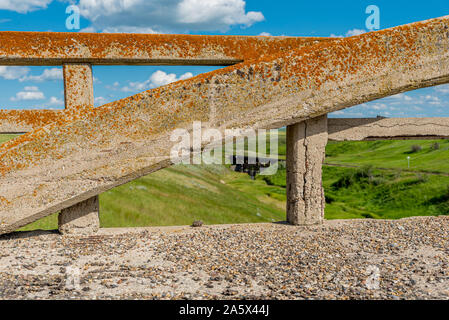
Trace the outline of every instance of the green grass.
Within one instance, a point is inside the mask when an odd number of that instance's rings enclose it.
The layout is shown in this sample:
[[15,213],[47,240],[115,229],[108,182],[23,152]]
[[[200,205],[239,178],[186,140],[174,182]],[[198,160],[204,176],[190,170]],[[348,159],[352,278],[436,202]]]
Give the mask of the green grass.
[[[434,172],[449,173],[449,140],[423,140],[419,141],[411,140],[397,141],[372,141],[350,142],[329,142],[326,151],[326,162],[335,164],[356,165],[371,165],[375,167],[402,169],[408,169],[407,164],[407,157],[410,156],[410,170]],[[412,145],[418,145],[422,147],[422,150],[417,152],[411,152]],[[435,150],[431,148],[434,143],[439,143],[439,149]]]
[[382,171],[365,167],[360,169],[327,167],[323,167],[323,185],[325,190],[326,200],[325,218],[329,219],[370,218],[395,219],[412,216],[443,215],[449,214],[449,177],[411,173],[391,172]]
[[[449,140],[430,140],[418,141],[405,141],[373,141],[351,142],[329,142],[326,148],[326,163],[361,166],[361,168],[350,168],[323,166],[323,185],[326,197],[325,217],[329,219],[368,218],[378,218],[393,219],[411,216],[440,215],[449,215],[449,177],[442,175],[428,175],[424,172],[449,173]],[[285,188],[286,170],[282,169],[272,176],[258,176],[257,179],[264,180],[270,185]],[[417,152],[412,151],[412,145],[419,145],[421,150]],[[410,156],[410,169],[407,165],[407,156]],[[438,150],[433,147],[436,142],[439,146]],[[376,168],[387,168],[392,169],[385,171]]]
[[[449,177],[408,172],[378,170],[369,167],[355,168],[346,168],[323,166],[323,184],[326,200],[325,219],[379,218],[386,219],[395,219],[412,216],[443,215],[449,215]],[[273,187],[279,187],[278,192],[285,196],[285,181],[286,173],[285,169],[281,169],[273,176],[258,176],[256,180],[265,181]]]
[[0,134],[0,144],[1,144],[9,140],[10,140],[15,137],[19,135],[11,134]]
[[[286,183],[286,170],[282,166],[274,176],[259,176],[253,181],[245,174],[232,172],[228,166],[211,165],[207,166],[178,165],[154,173],[108,191],[100,195],[101,218],[101,227],[107,227],[181,225],[190,224],[195,220],[202,220],[209,224],[279,221],[285,219]],[[330,219],[371,218],[382,218],[393,219],[411,216],[440,215],[449,215],[449,176],[427,175],[419,171],[449,173],[449,141],[443,140],[427,141],[376,141],[354,142],[329,142],[326,151],[326,163],[361,166],[361,168],[351,168],[323,166],[323,182],[326,198],[325,218]],[[27,226],[22,230],[43,229],[54,229],[57,225],[57,213]],[[279,135],[279,159],[285,158],[285,130],[280,130]],[[0,143],[13,137],[13,135],[0,135]],[[417,172],[407,172],[407,156],[410,156],[410,170]],[[412,145],[422,146],[420,151],[412,152]],[[439,149],[432,148],[435,142],[439,143]],[[382,170],[378,168],[389,168],[392,170]]]
[[[121,227],[177,225],[189,225],[195,220],[201,220],[206,224],[212,224],[279,221],[285,219],[284,209],[285,194],[278,199],[271,197],[269,193],[276,193],[280,187],[272,187],[261,181],[252,181],[248,175],[234,172],[223,166],[207,166],[179,165],[164,169],[108,191],[100,195],[100,222],[102,227]],[[57,227],[57,215],[52,215],[27,226],[21,230],[46,229],[53,229]]]

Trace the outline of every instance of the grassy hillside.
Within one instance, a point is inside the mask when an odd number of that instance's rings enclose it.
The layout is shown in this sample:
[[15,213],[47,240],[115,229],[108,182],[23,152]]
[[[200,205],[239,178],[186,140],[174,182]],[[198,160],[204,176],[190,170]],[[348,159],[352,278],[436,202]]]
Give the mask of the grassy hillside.
[[449,215],[449,177],[411,173],[378,170],[368,167],[357,169],[325,167],[323,181],[326,198],[326,219],[355,218],[378,218],[395,219],[409,216],[442,215]]
[[[342,164],[371,165],[375,167],[403,169],[407,169],[407,157],[410,156],[410,170],[417,171],[438,172],[449,173],[449,140],[425,140],[421,141],[409,140],[403,141],[372,141],[350,142],[329,142],[326,151],[326,163]],[[416,146],[413,151],[412,146]],[[420,151],[414,151],[420,148]]]
[[0,134],[0,144],[2,144],[2,143],[7,141],[17,136],[18,135],[8,134]]
[[[326,163],[350,166],[360,166],[360,168],[352,168],[324,166],[323,171],[323,182],[326,198],[326,204],[325,215],[327,219],[356,218],[385,218],[392,219],[420,215],[449,215],[449,177],[443,174],[449,173],[449,140],[411,141],[373,141],[351,142],[329,142],[326,149]],[[286,170],[280,170],[275,176],[257,177],[270,184],[285,188]],[[410,168],[408,168],[407,157],[410,157]],[[439,173],[442,175],[430,175],[429,172]],[[390,170],[379,170],[385,168]]]
[[[327,219],[354,218],[398,218],[417,215],[432,215],[449,214],[449,176],[428,174],[424,172],[449,173],[449,141],[432,141],[378,141],[356,142],[329,142],[326,151],[326,163],[347,166],[361,166],[357,168],[323,166],[323,181],[326,197],[326,207],[325,214]],[[226,167],[217,165],[201,166],[179,165],[159,171],[104,193],[100,195],[101,217],[101,225],[105,227],[190,224],[195,220],[202,220],[207,224],[277,221],[285,219],[285,168],[280,168],[275,176],[258,176],[254,182],[248,175],[233,172]],[[26,227],[25,229],[52,229],[57,227],[57,215],[55,214]],[[285,158],[285,130],[279,132],[279,158]],[[0,135],[0,143],[14,136]],[[407,156],[410,156],[410,168],[407,168]]]
[[[151,225],[157,226],[168,225],[189,225],[195,220],[201,220],[207,224],[211,224],[278,221],[285,219],[285,195],[278,199],[269,195],[277,192],[282,188],[269,186],[263,181],[252,181],[248,175],[234,172],[223,166],[210,165],[206,166],[179,165],[162,170],[113,189],[100,195],[100,205],[101,211],[100,220],[102,227],[144,226]],[[55,214],[23,228],[23,230],[44,229],[53,229],[57,227],[57,215]]]

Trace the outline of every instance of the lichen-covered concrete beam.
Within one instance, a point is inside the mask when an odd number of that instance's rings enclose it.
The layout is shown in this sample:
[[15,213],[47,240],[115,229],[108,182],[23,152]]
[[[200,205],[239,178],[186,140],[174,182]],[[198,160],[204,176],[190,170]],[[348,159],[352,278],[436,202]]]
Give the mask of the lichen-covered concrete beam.
[[59,118],[62,119],[63,111],[61,110],[14,110],[0,110],[0,133],[22,133],[31,131],[48,124],[53,122],[57,122]]
[[99,65],[229,65],[281,51],[286,51],[325,41],[333,41],[333,38],[302,37],[229,36],[173,35],[145,34],[66,33],[32,32],[0,32],[0,65],[60,65],[64,63],[87,63]]
[[88,109],[57,124],[51,124],[15,139],[0,146],[0,233],[8,232],[141,176],[171,165],[170,152],[175,142],[170,139],[175,128],[192,129],[192,121],[201,121],[204,128],[216,128],[222,131],[226,128],[273,128],[292,124],[365,102],[406,91],[449,82],[449,17],[443,17],[340,40],[320,43],[286,52],[279,52],[151,90],[96,108]]
[[361,118],[357,119],[349,118],[344,118],[328,119],[328,126],[329,140],[338,141],[384,140],[395,139],[449,139],[449,118],[445,117],[441,118],[436,117],[434,118]]
[[[84,63],[108,65],[130,64],[141,65],[145,64],[222,65],[229,65],[279,51],[286,51],[325,41],[331,41],[336,40],[331,38],[301,37],[204,36],[190,35],[101,34],[75,33],[23,32],[0,32],[0,65],[60,65],[66,63]],[[0,133],[7,133],[28,132],[60,119],[62,115],[59,111],[47,110],[0,110]]]

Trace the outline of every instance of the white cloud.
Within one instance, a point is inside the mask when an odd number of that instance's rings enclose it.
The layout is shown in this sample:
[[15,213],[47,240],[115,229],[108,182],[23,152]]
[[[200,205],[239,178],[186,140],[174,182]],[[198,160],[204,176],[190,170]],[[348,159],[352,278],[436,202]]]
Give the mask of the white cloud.
[[245,1],[241,0],[210,0],[206,1],[202,0],[183,0],[178,4],[177,11],[178,21],[187,25],[205,25],[203,26],[221,24],[222,26],[218,29],[226,28],[232,25],[241,25],[250,26],[256,22],[263,21],[264,17],[262,13],[252,11],[245,14]]
[[44,96],[43,92],[39,91],[39,88],[35,86],[26,86],[23,91],[17,92],[15,97],[11,97],[10,100],[12,101],[33,100],[40,100],[45,99],[45,94]]
[[270,33],[266,32],[262,32],[258,35],[261,36],[272,36]]
[[366,30],[360,29],[350,29],[352,30],[348,30],[344,36],[343,35],[339,35],[331,34],[330,37],[334,37],[338,38],[349,37],[359,35],[367,32]]
[[40,82],[52,80],[62,80],[63,78],[63,73],[61,68],[53,68],[49,69],[45,69],[41,75],[34,76],[32,75],[26,75],[19,79],[20,82],[27,81],[33,81]]
[[389,97],[389,99],[403,100],[406,101],[412,101],[413,99],[407,95],[403,93],[399,93],[401,94],[397,94]]
[[30,69],[26,67],[8,66],[0,66],[0,77],[7,80],[16,80],[21,78],[25,76],[29,73]]
[[444,84],[446,85],[441,85],[437,86],[434,88],[436,92],[442,93],[444,94],[448,94],[449,92],[449,84]]
[[51,97],[50,98],[50,99],[48,103],[48,105],[53,106],[64,106],[64,102],[63,100],[53,96]]
[[91,26],[81,31],[88,32],[99,30],[106,32],[132,32],[159,33],[182,32],[190,30],[212,31],[219,30],[224,31],[235,25],[247,27],[264,20],[263,13],[253,11],[245,12],[246,1],[241,0],[151,0],[79,0],[80,14],[92,22]]
[[346,34],[346,37],[349,37],[364,34],[362,33],[366,33],[366,30],[360,29],[351,29],[353,30],[349,30]]
[[388,108],[388,106],[386,104],[382,103],[373,103],[369,105],[365,105],[368,109],[377,110],[387,110]]
[[151,28],[146,27],[126,26],[119,26],[117,27],[108,27],[102,30],[103,33],[139,33],[150,34],[154,34],[159,33]]
[[441,99],[440,101],[439,97],[430,95],[426,95],[424,98],[424,103],[427,103],[431,105],[440,105],[441,103]]
[[13,11],[24,14],[29,12],[47,8],[48,4],[49,4],[54,0],[0,0],[0,9]]
[[179,77],[176,76],[176,74],[172,73],[167,74],[166,72],[159,70],[150,75],[149,79],[143,82],[129,82],[129,85],[122,88],[122,91],[130,92],[141,91],[169,84],[176,81],[183,80],[187,79],[193,76],[193,74],[189,72],[185,73]]
[[361,112],[365,117],[370,116],[368,117],[379,115],[389,117],[393,116],[398,117],[424,117],[441,116],[449,111],[449,100],[444,98],[446,96],[439,94],[434,90],[437,88],[427,88],[412,92],[402,93],[358,105],[342,111],[342,112],[333,113],[334,116],[352,116],[352,113],[357,113]]
[[[246,0],[80,0],[78,4],[81,15],[92,22],[91,26],[84,28],[79,32],[94,32],[98,31],[107,32],[148,33],[165,33],[193,31],[213,31],[217,30],[226,31],[232,26],[238,25],[248,27],[265,19],[260,11],[245,11]],[[44,9],[55,0],[0,0],[0,9],[8,10],[23,13]]]
[[84,33],[95,33],[97,31],[95,27],[91,26],[84,28],[80,30],[79,31],[79,32]]
[[119,86],[120,88],[120,83],[117,81],[116,81],[112,84],[114,85],[105,85],[105,89],[106,88],[109,90],[116,91],[120,89]]
[[62,68],[56,68],[46,69],[39,75],[29,75],[30,69],[26,67],[12,66],[0,66],[0,77],[6,80],[19,80],[20,82],[27,81],[33,81],[40,82],[52,80],[62,80],[63,76],[62,75]]
[[97,97],[96,98],[95,96],[94,101],[95,106],[103,105],[103,104],[107,103],[107,99],[101,96]]

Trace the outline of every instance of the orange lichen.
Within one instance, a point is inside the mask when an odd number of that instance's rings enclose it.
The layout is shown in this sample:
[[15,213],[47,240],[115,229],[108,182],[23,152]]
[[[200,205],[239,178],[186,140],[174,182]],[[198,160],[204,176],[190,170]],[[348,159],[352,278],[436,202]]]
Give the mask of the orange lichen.
[[[207,99],[216,99],[225,106],[233,104],[242,110],[248,110],[252,107],[266,104],[289,94],[308,90],[314,93],[330,82],[339,85],[344,81],[361,75],[368,77],[377,75],[390,60],[398,61],[399,51],[401,64],[411,66],[418,60],[419,38],[432,33],[432,29],[448,25],[447,19],[435,19],[422,24],[413,24],[395,29],[370,33],[351,38],[320,42],[315,39],[287,38],[266,38],[227,36],[139,35],[105,35],[79,34],[73,35],[40,33],[35,36],[42,39],[51,39],[54,47],[41,59],[65,59],[76,56],[83,59],[95,59],[99,63],[110,63],[114,59],[131,59],[135,62],[139,59],[165,59],[169,57],[189,61],[221,56],[227,61],[246,60],[241,63],[113,102],[98,108],[74,108],[60,113],[44,130],[40,129],[0,146],[0,175],[45,157],[61,158],[58,148],[66,144],[66,136],[74,140],[93,136],[103,144],[111,132],[118,132],[125,137],[136,137],[142,139],[150,132],[160,133],[169,130],[181,121],[192,121],[192,114],[199,117],[204,116],[202,108],[207,109]],[[88,48],[89,54],[81,53],[74,47],[66,52],[59,52],[60,48],[68,48],[74,38]],[[216,89],[214,85],[232,87],[210,97],[210,93]],[[133,114],[137,109],[152,120],[141,120]],[[80,127],[70,125],[75,119],[88,119]],[[10,42],[0,52],[0,56],[4,55],[12,47]],[[22,52],[19,44],[16,57],[24,56],[31,52]],[[35,50],[34,57],[45,47],[31,47]],[[45,138],[51,131],[53,140],[49,143]],[[116,53],[107,52],[112,48],[122,48]],[[24,155],[24,148],[18,150],[17,146],[26,146],[28,153]],[[173,108],[178,103],[182,103],[183,108]],[[145,109],[138,104],[145,101]],[[11,32],[9,39],[17,35]],[[97,128],[99,124],[109,128]],[[5,34],[0,32],[0,41]],[[23,144],[33,140],[34,144]],[[393,37],[398,31],[401,36]],[[389,94],[388,87],[383,94]],[[149,126],[140,125],[141,121]],[[171,45],[168,51],[166,43]]]
[[5,203],[3,204],[9,205],[10,204],[10,200],[9,202],[5,197],[1,196],[0,197],[0,203]]
[[54,64],[60,64],[64,62],[88,62],[94,64],[155,64],[166,61],[181,64],[197,64],[196,60],[209,61],[213,65],[216,60],[218,65],[227,65],[257,57],[266,54],[272,54],[281,50],[286,51],[323,41],[331,41],[333,38],[293,37],[264,37],[242,36],[183,35],[139,34],[110,34],[29,32],[0,32],[0,56],[4,64],[33,64],[40,65],[44,62]]
[[61,111],[53,110],[0,110],[0,123],[12,123],[16,124],[20,127],[21,124],[24,127],[28,127],[32,129],[36,128],[41,127],[47,124],[55,121],[61,117]]

